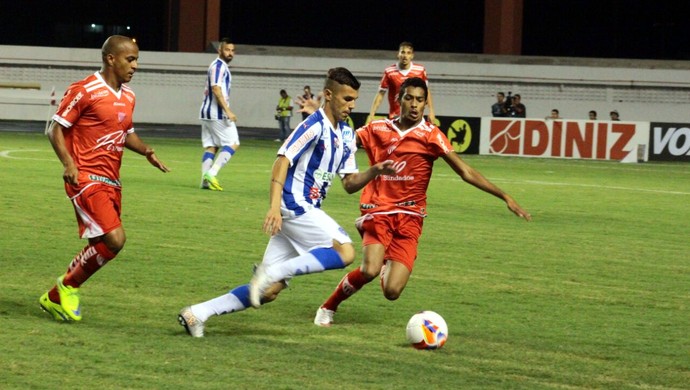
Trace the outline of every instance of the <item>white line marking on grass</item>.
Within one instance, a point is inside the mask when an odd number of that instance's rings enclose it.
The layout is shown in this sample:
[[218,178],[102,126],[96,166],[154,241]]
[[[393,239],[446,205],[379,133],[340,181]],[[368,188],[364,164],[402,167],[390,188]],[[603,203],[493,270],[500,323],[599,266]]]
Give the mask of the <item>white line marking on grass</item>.
[[639,188],[635,188],[618,186],[610,186],[594,184],[577,184],[569,183],[549,182],[532,180],[518,181],[514,181],[499,179],[497,181],[532,184],[548,186],[568,186],[575,187],[596,188],[617,190],[656,193],[680,195],[690,195],[690,192],[663,190]]
[[12,159],[27,159],[36,160],[35,158],[17,157],[16,157],[9,155],[13,153],[24,152],[42,152],[42,150],[33,150],[29,149],[31,150],[8,150],[0,151],[0,157],[2,157]]
[[[19,150],[0,150],[0,158],[14,159],[19,160],[44,161],[51,161],[59,163],[57,157],[52,157],[52,151],[48,150],[23,149]],[[24,157],[14,156],[15,153],[26,152],[36,153],[38,152],[51,154],[51,158],[42,158]],[[176,165],[199,164],[197,161],[177,160],[164,160],[163,162],[170,167],[174,168]],[[234,163],[232,166],[246,170],[253,168],[256,168],[256,164],[244,163]],[[123,159],[122,167],[130,168],[133,167],[138,167],[141,165],[129,163],[128,158],[126,155]],[[145,157],[132,152],[135,156],[139,156],[142,162],[146,162]],[[261,173],[270,173],[271,170],[262,169]],[[148,166],[148,163],[144,164]]]
[[[490,178],[490,181],[517,184],[528,184],[546,186],[563,186],[574,187],[593,188],[617,190],[636,192],[658,193],[662,194],[683,195],[690,195],[690,192],[665,190],[637,188],[618,186],[611,186],[595,184],[581,184],[557,182],[551,182],[532,180],[516,180],[496,178]],[[438,176],[446,180],[449,178],[458,178],[454,175],[438,174]]]

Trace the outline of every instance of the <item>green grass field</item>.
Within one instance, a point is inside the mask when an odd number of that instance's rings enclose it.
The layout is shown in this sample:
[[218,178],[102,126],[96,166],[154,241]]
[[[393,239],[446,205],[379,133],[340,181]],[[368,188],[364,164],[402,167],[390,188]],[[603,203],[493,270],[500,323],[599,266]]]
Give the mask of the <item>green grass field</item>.
[[[252,264],[260,261],[268,238],[259,231],[268,205],[269,173],[278,144],[248,140],[218,177],[226,190],[221,193],[198,190],[201,149],[198,139],[144,138],[174,171],[162,175],[142,157],[126,151],[122,171],[124,202],[123,219],[128,241],[120,255],[81,287],[84,318],[80,323],[58,324],[39,309],[37,301],[86,243],[77,237],[74,212],[62,189],[62,167],[42,134],[0,133],[0,267],[3,281],[0,296],[0,389],[74,388],[96,389],[306,389],[690,389],[690,167],[686,164],[628,163],[466,156],[467,161],[516,198],[534,217],[530,224],[512,215],[500,201],[462,182],[443,162],[439,161],[429,189],[429,212],[414,274],[399,301],[386,302],[375,281],[341,306],[332,328],[318,328],[312,324],[314,313],[346,271],[340,270],[296,278],[276,302],[261,308],[210,319],[204,339],[192,339],[175,321],[181,307],[212,298],[250,280]],[[448,322],[450,337],[445,347],[437,351],[416,351],[405,343],[405,324],[411,315],[422,308],[439,312]],[[336,183],[323,208],[347,229],[359,247],[360,241],[352,222],[358,215],[358,195],[347,195]],[[359,165],[367,166],[362,153]]]

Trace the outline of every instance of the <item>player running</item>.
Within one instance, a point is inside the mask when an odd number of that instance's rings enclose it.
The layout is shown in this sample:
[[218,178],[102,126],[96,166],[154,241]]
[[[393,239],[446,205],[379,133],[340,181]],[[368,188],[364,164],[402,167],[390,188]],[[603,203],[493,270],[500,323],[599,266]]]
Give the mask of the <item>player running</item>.
[[170,171],[156,156],[153,150],[142,141],[134,131],[132,117],[135,104],[135,94],[125,83],[130,82],[137,68],[139,52],[137,45],[131,38],[115,35],[108,38],[102,46],[102,66],[100,71],[70,85],[61,101],[56,114],[52,118],[54,122],[48,133],[49,139],[64,169],[63,178],[66,192],[74,207],[81,238],[88,238],[88,244],[72,260],[65,274],[58,278],[55,286],[39,298],[40,307],[59,321],[78,321],[82,319],[79,291],[80,286],[97,271],[115,257],[124,246],[126,239],[120,216],[122,207],[121,200],[120,168],[124,147],[145,156],[150,164],[164,172]]
[[272,170],[269,193],[270,207],[265,217],[263,227],[264,232],[271,235],[262,262],[257,268],[250,284],[239,285],[229,292],[211,300],[183,308],[177,318],[192,337],[203,337],[205,324],[210,317],[244,310],[251,306],[258,307],[263,304],[273,301],[293,276],[343,268],[354,261],[355,251],[352,241],[344,229],[321,209],[321,205],[336,176],[340,176],[343,187],[349,194],[358,191],[380,174],[391,174],[395,172],[390,161],[373,164],[366,172],[359,173],[354,155],[356,150],[354,131],[344,122],[354,108],[360,85],[359,81],[345,68],[334,68],[329,70],[323,91],[324,106],[312,114],[293,131],[279,150]]
[[357,130],[358,145],[366,151],[370,162],[392,160],[397,173],[390,175],[382,175],[371,181],[362,192],[360,202],[361,217],[357,221],[357,227],[363,238],[363,260],[361,266],[345,275],[332,294],[318,309],[314,321],[318,326],[331,326],[335,312],[341,303],[379,275],[384,296],[389,300],[396,300],[402,293],[410,277],[417,254],[417,246],[426,212],[426,193],[435,160],[440,156],[466,182],[503,200],[514,214],[530,222],[531,216],[509,196],[462,160],[453,150],[447,138],[439,128],[425,121],[423,115],[427,103],[428,89],[425,81],[420,78],[409,78],[403,82],[398,100],[401,107],[401,116],[393,120],[388,119],[376,120]]

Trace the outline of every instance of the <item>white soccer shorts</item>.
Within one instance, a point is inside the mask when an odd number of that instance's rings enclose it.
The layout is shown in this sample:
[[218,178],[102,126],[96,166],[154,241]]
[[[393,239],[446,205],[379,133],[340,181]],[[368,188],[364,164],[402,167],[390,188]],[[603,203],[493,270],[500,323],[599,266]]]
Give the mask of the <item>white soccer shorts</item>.
[[235,122],[225,119],[223,120],[202,120],[202,129],[201,133],[202,145],[204,148],[211,147],[217,147],[239,145],[240,143],[238,132]]
[[352,243],[351,239],[346,231],[333,219],[321,209],[315,208],[300,216],[283,220],[281,231],[271,238],[264,253],[263,264],[268,266],[283,262],[314,249],[333,247],[333,239],[341,244]]

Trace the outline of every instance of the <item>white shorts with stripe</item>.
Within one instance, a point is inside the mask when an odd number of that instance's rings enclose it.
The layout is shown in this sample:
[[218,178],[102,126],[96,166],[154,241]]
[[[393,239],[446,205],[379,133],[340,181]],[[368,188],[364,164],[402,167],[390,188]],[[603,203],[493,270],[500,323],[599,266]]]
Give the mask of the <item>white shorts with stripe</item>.
[[226,119],[220,120],[210,120],[202,119],[202,129],[201,133],[202,145],[204,148],[211,147],[217,147],[239,145],[240,143],[238,132],[235,122]]
[[351,239],[346,231],[333,219],[322,210],[317,207],[300,216],[283,220],[281,231],[270,238],[262,261],[265,266],[283,262],[317,248],[328,248],[333,246],[333,239],[341,244],[352,243]]

